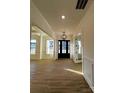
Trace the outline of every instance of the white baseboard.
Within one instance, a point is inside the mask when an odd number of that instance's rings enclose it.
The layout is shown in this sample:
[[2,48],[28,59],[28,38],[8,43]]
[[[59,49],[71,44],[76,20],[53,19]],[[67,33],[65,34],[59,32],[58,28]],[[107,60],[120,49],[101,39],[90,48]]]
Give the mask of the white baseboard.
[[91,81],[89,80],[87,76],[83,74],[83,75],[89,86],[92,90],[93,92],[94,90],[94,86],[93,86]]

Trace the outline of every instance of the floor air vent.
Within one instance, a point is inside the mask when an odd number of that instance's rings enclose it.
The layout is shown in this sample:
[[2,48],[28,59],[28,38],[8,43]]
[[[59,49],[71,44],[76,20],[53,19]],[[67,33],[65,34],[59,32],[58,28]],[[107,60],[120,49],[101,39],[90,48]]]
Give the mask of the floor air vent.
[[89,0],[78,0],[77,2],[76,9],[84,9],[88,1]]

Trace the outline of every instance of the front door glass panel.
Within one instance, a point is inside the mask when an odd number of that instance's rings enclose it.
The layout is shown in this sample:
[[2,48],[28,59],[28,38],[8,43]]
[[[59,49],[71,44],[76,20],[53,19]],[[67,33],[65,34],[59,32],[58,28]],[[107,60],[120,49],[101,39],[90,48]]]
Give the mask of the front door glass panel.
[[66,53],[66,41],[62,41],[62,53]]

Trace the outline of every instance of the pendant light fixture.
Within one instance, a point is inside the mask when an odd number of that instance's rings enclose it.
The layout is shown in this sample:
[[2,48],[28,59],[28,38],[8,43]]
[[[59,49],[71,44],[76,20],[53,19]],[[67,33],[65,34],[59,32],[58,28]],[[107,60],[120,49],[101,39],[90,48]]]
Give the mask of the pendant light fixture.
[[63,32],[62,37],[62,38],[64,41],[67,37],[68,36],[64,33],[66,32]]

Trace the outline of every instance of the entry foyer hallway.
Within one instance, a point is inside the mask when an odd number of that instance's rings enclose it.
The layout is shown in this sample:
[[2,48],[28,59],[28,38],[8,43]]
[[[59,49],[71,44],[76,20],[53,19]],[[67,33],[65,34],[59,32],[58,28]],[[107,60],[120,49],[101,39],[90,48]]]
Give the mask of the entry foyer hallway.
[[[31,61],[31,81],[30,88],[31,86],[30,92],[33,93],[92,93],[93,90],[94,92],[94,0],[31,0],[30,5],[30,37],[30,59],[35,61]],[[60,60],[59,58],[70,58],[68,59]],[[81,72],[81,67],[83,67],[83,72]],[[37,61],[40,60],[42,61]]]
[[92,93],[91,89],[90,89],[83,76],[82,77],[81,66],[82,66],[80,62],[80,64],[77,64],[73,63],[73,61],[69,59],[62,59],[60,60],[47,60],[35,61],[31,61],[31,69],[30,67],[31,75],[31,93]]

